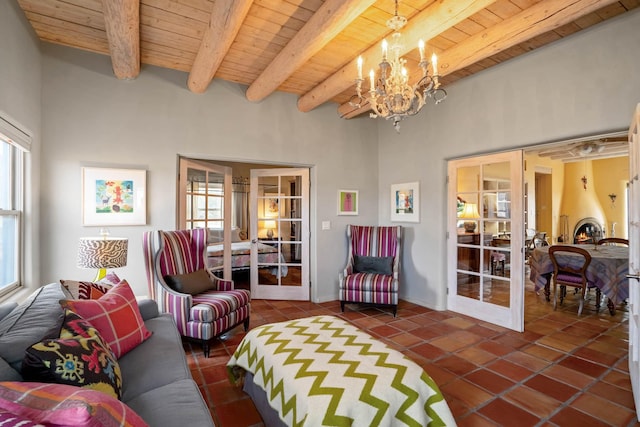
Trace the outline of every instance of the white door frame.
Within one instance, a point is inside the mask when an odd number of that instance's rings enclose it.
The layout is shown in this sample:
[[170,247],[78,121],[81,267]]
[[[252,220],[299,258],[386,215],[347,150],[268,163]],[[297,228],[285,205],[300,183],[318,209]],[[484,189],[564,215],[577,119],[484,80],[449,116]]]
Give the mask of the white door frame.
[[[524,240],[523,151],[518,150],[507,152],[449,161],[448,170],[448,246],[448,294],[447,299],[448,309],[485,321],[521,332],[524,328]],[[476,248],[468,248],[479,252],[479,273],[458,270],[458,249],[457,186],[457,169],[461,167],[479,166],[499,162],[510,162],[510,180],[511,202],[510,214],[511,228],[510,256],[511,262],[509,307],[502,306],[482,301],[482,288],[485,278],[491,277],[484,272],[485,258],[490,251],[481,237]],[[480,283],[480,298],[476,299],[458,295],[458,273],[476,275]],[[483,190],[478,182],[478,197],[482,197]],[[478,222],[481,231],[485,221],[481,218]]]
[[227,166],[220,165],[205,161],[200,161],[184,157],[179,157],[178,200],[179,198],[176,229],[188,229],[193,228],[187,225],[187,196],[186,191],[187,187],[188,169],[194,169],[203,171],[207,176],[210,174],[220,174],[224,176],[223,190],[224,194],[223,227],[223,274],[222,279],[227,280],[232,280],[231,259],[231,232],[232,210],[232,168]]
[[[250,211],[249,238],[251,242],[251,266],[250,277],[252,298],[259,299],[300,300],[310,301],[310,272],[309,268],[310,260],[310,191],[309,178],[310,172],[309,168],[273,168],[271,169],[251,169],[250,176],[250,194],[249,201]],[[268,218],[259,218],[258,203],[266,201],[265,194],[259,195],[259,177],[277,177],[281,187],[280,177],[300,176],[300,196],[287,195],[280,186],[277,191],[279,200],[282,202],[295,199],[300,201],[300,219],[299,223],[301,247],[301,257],[299,262],[286,263],[288,268],[293,267],[301,269],[300,286],[281,286],[281,279],[277,277],[277,284],[259,284],[258,264],[259,222]],[[280,221],[280,209],[275,220]],[[281,249],[282,242],[278,242],[276,246]]]
[[640,104],[638,104],[629,129],[629,165],[630,179],[629,183],[628,216],[629,264],[629,353],[628,360],[630,377],[638,420],[640,421],[640,176]]

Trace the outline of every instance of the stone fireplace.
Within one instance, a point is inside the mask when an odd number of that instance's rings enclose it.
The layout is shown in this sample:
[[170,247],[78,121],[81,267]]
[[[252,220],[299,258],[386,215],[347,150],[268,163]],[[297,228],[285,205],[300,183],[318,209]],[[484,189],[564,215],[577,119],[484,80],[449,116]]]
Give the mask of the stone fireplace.
[[601,224],[599,224],[597,219],[593,217],[587,217],[578,221],[574,229],[573,238],[573,244],[594,244],[603,237],[603,230]]

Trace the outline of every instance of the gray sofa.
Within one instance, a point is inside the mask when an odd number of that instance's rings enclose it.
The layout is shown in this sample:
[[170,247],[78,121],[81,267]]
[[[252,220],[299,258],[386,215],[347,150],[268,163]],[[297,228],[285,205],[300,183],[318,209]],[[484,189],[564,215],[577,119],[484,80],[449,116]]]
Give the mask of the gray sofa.
[[[169,315],[159,314],[156,303],[151,300],[143,300],[138,303],[146,327],[153,335],[134,349],[118,359],[122,375],[122,401],[132,409],[150,426],[164,427],[168,426],[189,425],[202,427],[214,425],[209,409],[191,375],[181,341],[173,319]],[[42,287],[21,304],[9,303],[0,305],[0,381],[21,381],[20,369],[25,349],[42,338],[63,314],[58,301],[67,297],[59,284],[54,283]]]

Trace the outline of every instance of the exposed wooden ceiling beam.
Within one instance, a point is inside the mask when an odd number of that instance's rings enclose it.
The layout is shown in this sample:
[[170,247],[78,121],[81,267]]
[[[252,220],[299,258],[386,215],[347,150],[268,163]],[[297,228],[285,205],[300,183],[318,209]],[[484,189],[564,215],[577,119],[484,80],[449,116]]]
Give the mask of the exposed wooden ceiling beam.
[[246,93],[247,99],[251,101],[260,101],[272,93],[300,67],[318,52],[347,26],[373,4],[377,0],[327,0],[323,4],[307,22],[303,27],[280,52],[255,81],[251,84]]
[[[517,44],[557,28],[617,1],[618,0],[544,0],[527,9],[475,35],[438,55],[439,75],[444,76],[454,72],[491,56]],[[346,102],[338,108],[338,112],[350,109]],[[414,76],[410,84],[415,84],[419,76]],[[347,118],[356,117],[350,114]]]
[[112,67],[115,75],[118,79],[132,79],[137,77],[140,71],[140,15],[139,11],[140,5],[139,0],[102,0],[102,4],[106,31],[112,63]]
[[192,92],[201,93],[206,90],[232,44],[254,0],[215,0],[208,26],[204,34],[188,78],[188,87]]
[[[401,54],[405,54],[416,47],[420,39],[427,41],[495,2],[496,0],[448,0],[435,2],[412,18],[402,31],[404,42],[404,50]],[[334,96],[346,90],[353,85],[356,74],[356,65],[354,60],[298,99],[298,109],[303,112],[307,112],[329,100]],[[364,68],[368,69],[380,56],[380,47],[376,45],[362,53],[365,64]]]

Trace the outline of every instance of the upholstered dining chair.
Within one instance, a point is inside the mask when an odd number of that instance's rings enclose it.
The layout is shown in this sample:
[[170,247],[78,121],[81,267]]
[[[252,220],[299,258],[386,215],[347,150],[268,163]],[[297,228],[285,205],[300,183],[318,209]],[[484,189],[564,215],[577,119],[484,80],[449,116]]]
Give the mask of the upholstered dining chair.
[[365,303],[392,307],[394,318],[397,313],[402,231],[402,226],[366,226],[348,225],[346,231],[348,242],[348,257],[346,266],[339,276],[339,296],[342,312],[346,303]]
[[[591,261],[591,256],[588,251],[578,247],[561,245],[553,245],[549,247],[549,255],[554,267],[553,278],[553,290],[554,298],[553,305],[554,311],[557,307],[557,297],[558,299],[557,285],[560,284],[560,304],[562,304],[566,293],[566,287],[571,286],[577,288],[581,293],[578,311],[578,315],[582,314],[586,291],[589,284],[586,275],[586,271]],[[600,300],[600,290],[597,288],[597,299]],[[564,253],[565,256],[560,256]]]
[[243,323],[245,331],[248,330],[250,318],[250,294],[248,290],[234,289],[233,281],[222,280],[213,275],[207,267],[206,258],[207,229],[201,229],[170,231],[151,231],[143,233],[143,246],[146,271],[150,296],[157,301],[160,311],[172,314],[181,335],[201,342],[205,357],[209,356],[210,342],[213,338]]
[[624,245],[629,246],[629,242],[628,239],[612,237],[608,238],[605,238],[598,240],[597,245]]
[[[496,275],[500,271],[503,277],[506,273],[505,269],[507,263],[508,265],[511,257],[507,256],[508,252],[497,250],[490,250],[490,271],[491,275]],[[499,239],[495,238],[491,240],[490,245],[492,247],[500,247],[507,248],[511,246],[510,239]]]

